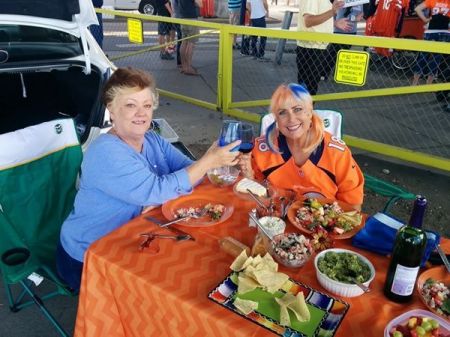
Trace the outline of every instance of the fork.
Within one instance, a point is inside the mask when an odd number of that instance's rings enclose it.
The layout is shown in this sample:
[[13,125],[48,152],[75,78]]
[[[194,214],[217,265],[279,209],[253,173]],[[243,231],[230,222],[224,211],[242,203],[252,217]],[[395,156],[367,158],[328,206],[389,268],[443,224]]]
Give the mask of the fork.
[[149,238],[154,238],[169,239],[173,239],[176,241],[185,241],[190,239],[191,238],[190,235],[186,234],[174,235],[163,234],[151,233],[143,233],[139,235],[142,236]]

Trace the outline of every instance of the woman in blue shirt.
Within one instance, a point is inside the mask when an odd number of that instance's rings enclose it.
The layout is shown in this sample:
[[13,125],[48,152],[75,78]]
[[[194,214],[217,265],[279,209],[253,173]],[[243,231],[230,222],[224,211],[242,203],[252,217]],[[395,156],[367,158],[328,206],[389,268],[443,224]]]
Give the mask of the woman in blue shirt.
[[106,84],[103,93],[103,102],[110,112],[113,127],[108,133],[100,136],[92,143],[85,154],[81,169],[80,187],[75,199],[74,208],[62,226],[57,256],[57,268],[60,275],[72,289],[79,289],[84,255],[90,244],[150,208],[158,206],[167,201],[192,192],[193,187],[205,174],[211,168],[236,164],[238,152],[230,152],[240,141],[220,148],[214,143],[202,158],[194,162],[150,129],[153,113],[158,104],[158,96],[153,78],[146,72],[131,68],[118,68]]

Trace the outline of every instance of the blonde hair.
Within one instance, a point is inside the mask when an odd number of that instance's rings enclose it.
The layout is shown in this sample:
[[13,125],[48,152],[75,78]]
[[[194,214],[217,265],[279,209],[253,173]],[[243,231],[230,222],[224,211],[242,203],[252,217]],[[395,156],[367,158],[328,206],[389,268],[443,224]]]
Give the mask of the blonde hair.
[[[291,83],[287,85],[285,84],[280,85],[274,92],[271,98],[270,110],[272,114],[284,107],[287,101],[292,100],[299,102],[310,104],[312,108],[313,103],[312,98],[308,91],[302,85]],[[307,132],[307,140],[302,152],[311,152],[320,144],[323,138],[324,126],[322,119],[312,110],[311,125],[310,129]],[[279,149],[276,149],[274,145],[274,140],[278,134],[278,130],[276,127],[276,122],[268,127],[266,134],[266,140],[269,147],[272,151],[280,153]]]

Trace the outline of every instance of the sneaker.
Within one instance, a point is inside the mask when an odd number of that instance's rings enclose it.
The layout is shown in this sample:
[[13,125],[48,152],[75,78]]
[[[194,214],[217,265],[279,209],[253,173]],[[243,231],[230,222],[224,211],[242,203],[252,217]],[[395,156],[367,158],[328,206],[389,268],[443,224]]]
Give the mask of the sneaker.
[[240,54],[240,55],[245,56],[252,56],[247,52],[243,52],[241,49]]

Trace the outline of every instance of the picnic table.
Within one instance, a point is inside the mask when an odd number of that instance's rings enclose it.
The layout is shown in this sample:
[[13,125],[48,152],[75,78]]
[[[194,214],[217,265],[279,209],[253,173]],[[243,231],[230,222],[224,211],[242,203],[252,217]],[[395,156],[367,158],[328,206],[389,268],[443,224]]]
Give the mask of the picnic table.
[[[148,250],[139,251],[138,247],[142,239],[139,234],[157,228],[141,215],[91,245],[86,254],[75,331],[75,337],[174,336],[247,336],[275,336],[273,332],[225,308],[209,299],[207,295],[231,273],[229,267],[234,258],[219,249],[218,240],[229,235],[251,247],[257,230],[248,226],[248,212],[255,206],[253,202],[244,200],[235,195],[231,187],[217,188],[206,182],[196,187],[192,195],[209,194],[234,205],[234,211],[229,219],[216,225],[202,228],[178,225],[179,228],[191,234],[196,241],[157,240],[159,253]],[[383,286],[389,261],[387,257],[354,248],[350,239],[336,241],[335,247],[351,249],[367,257],[375,266],[376,276],[371,285],[371,292],[358,297],[341,299],[349,304],[349,308],[335,335],[339,337],[357,336],[382,337],[386,324],[395,317],[414,308],[425,309],[416,292],[410,304],[400,304],[389,301],[383,294]],[[321,292],[326,293],[317,280],[312,258],[301,269],[290,269],[280,266],[280,271],[286,273],[293,279]],[[149,214],[164,221],[161,208],[157,208]],[[444,238],[441,243],[445,252],[450,252],[450,240]],[[169,231],[158,228],[159,232]]]

